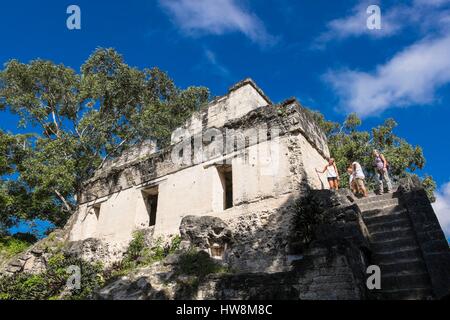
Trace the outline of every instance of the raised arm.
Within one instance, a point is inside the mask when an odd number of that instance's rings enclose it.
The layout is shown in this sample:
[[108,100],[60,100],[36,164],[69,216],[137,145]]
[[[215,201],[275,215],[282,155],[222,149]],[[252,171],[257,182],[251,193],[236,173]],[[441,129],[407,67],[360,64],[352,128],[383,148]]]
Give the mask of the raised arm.
[[320,171],[320,170],[316,168],[316,171],[319,173],[325,173],[325,172],[327,169],[328,165],[326,165],[323,170],[324,171]]

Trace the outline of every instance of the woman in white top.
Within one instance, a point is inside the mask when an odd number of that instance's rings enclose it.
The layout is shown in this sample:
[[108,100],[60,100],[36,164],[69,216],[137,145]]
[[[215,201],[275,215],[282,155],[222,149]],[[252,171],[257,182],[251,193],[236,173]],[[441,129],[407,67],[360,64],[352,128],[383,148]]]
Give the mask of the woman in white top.
[[350,167],[352,171],[353,179],[353,180],[355,184],[357,193],[361,193],[364,197],[368,197],[368,193],[364,183],[365,176],[363,170],[361,166],[357,161],[351,163]]
[[334,158],[330,158],[328,163],[323,170],[324,171],[319,171],[317,168],[316,171],[320,173],[325,173],[326,171],[326,175],[330,188],[331,189],[338,190],[339,188],[339,175],[338,170],[336,166]]

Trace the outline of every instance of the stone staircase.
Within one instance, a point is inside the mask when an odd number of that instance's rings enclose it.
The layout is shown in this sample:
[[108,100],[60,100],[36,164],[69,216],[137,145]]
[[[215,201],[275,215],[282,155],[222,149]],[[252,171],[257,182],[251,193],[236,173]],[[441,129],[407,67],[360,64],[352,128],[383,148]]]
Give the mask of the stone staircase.
[[405,208],[399,203],[399,199],[395,193],[379,195],[373,194],[366,198],[355,200],[361,210],[363,219],[367,227],[373,252],[370,258],[370,264],[378,265],[381,270],[381,290],[372,290],[373,299],[392,299],[396,300],[411,299],[428,299],[432,298],[431,284],[423,257],[415,237],[413,229]]

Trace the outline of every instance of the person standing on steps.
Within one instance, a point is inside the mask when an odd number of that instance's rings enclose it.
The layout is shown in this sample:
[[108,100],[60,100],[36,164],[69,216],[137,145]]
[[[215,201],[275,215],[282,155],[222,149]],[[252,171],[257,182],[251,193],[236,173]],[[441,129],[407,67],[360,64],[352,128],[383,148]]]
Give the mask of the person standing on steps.
[[368,193],[365,184],[364,179],[365,181],[365,176],[361,166],[358,162],[354,161],[350,166],[352,170],[353,178],[353,182],[356,186],[358,193],[363,194],[364,197],[368,197]]
[[388,169],[388,163],[383,154],[381,154],[377,149],[373,150],[374,164],[373,164],[375,171],[375,175],[377,182],[377,188],[376,193],[380,194],[384,192],[384,187],[383,182],[386,184],[387,192],[391,192],[392,190],[392,184],[389,176]]
[[347,169],[347,172],[349,176],[349,186],[352,192],[352,193],[356,195],[358,192],[358,191],[357,187],[356,182],[353,175],[353,169],[351,164]]
[[339,175],[338,170],[336,166],[334,158],[330,158],[328,164],[324,167],[323,171],[318,171],[320,170],[316,169],[317,172],[322,173],[322,174],[326,172],[326,176],[329,184],[330,189],[334,190],[338,190],[339,188]]

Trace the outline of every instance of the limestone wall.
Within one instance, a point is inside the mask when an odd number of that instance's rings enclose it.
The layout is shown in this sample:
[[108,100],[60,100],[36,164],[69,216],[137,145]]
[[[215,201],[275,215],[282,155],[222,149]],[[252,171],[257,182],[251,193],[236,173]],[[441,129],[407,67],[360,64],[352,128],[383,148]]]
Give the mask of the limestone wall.
[[[317,152],[312,152],[307,146],[306,140],[299,134],[291,137],[286,136],[276,140],[266,141],[260,144],[250,146],[242,152],[238,152],[228,160],[232,169],[233,193],[233,200],[234,209],[224,210],[224,188],[216,165],[227,161],[222,157],[181,170],[145,184],[136,185],[90,202],[80,205],[77,221],[71,231],[71,240],[76,241],[88,238],[96,238],[117,243],[128,243],[134,230],[149,227],[149,214],[144,201],[143,191],[149,186],[158,188],[158,201],[155,230],[155,235],[168,235],[177,233],[182,218],[187,215],[218,214],[225,217],[228,212],[239,210],[242,215],[246,210],[243,205],[281,196],[298,190],[304,178],[311,182],[312,187],[318,186],[317,182],[307,177],[311,174],[303,170],[302,162],[305,158],[315,162],[319,167],[324,165],[325,161]],[[292,141],[298,142],[300,150],[291,148]],[[301,171],[295,172],[292,167],[299,167]]]
[[293,271],[288,271],[276,273],[253,273],[218,275],[210,275],[200,286],[194,298],[200,300],[257,300],[261,299],[284,300],[360,300],[365,298],[364,293],[359,287],[350,265],[349,257],[342,252],[339,247],[311,249],[302,266]]
[[420,182],[417,178],[406,178],[401,181],[400,192],[400,203],[406,207],[408,216],[412,224],[414,232],[429,274],[432,286],[433,293],[437,299],[450,296],[450,249],[446,238],[427,195]]
[[[325,136],[306,110],[294,99],[275,106],[251,80],[245,80],[232,88],[227,95],[212,102],[208,108],[194,115],[184,126],[187,131],[180,135],[174,133],[171,146],[158,152],[149,151],[148,156],[139,151],[129,152],[128,156],[107,166],[86,183],[78,199],[79,209],[70,233],[70,240],[75,241],[93,238],[123,246],[129,242],[134,230],[150,227],[150,215],[146,193],[151,188],[157,190],[158,198],[156,211],[155,236],[164,236],[177,233],[181,219],[187,215],[227,214],[237,211],[245,215],[247,205],[293,193],[300,194],[308,189],[326,188],[325,180],[316,173],[315,168],[323,168],[329,155]],[[224,210],[225,194],[224,175],[218,172],[222,165],[227,165],[232,172],[232,199],[233,209]]]
[[227,95],[217,98],[210,103],[207,108],[201,111],[194,113],[185,125],[175,130],[172,136],[172,144],[178,143],[184,138],[189,135],[194,135],[199,133],[208,128],[217,127],[223,127],[227,121],[239,118],[251,111],[260,107],[270,105],[270,101],[251,79],[247,79],[232,87]]
[[[90,238],[94,238],[123,245],[126,246],[132,237],[132,232],[141,227],[148,215],[138,220],[140,211],[138,205],[143,205],[142,195],[135,187],[115,193],[105,199],[101,199],[94,202],[82,204],[78,210],[76,219],[70,233],[70,241],[77,241]],[[94,206],[99,206],[97,213]]]
[[303,135],[299,134],[296,138],[297,138],[297,142],[301,151],[301,159],[305,177],[308,186],[309,186],[313,189],[324,189],[328,188],[328,183],[326,178],[324,174],[317,173],[316,169],[322,171],[326,164],[326,161],[324,161],[324,157],[309,143]]
[[101,169],[96,172],[96,175],[100,175],[104,172],[107,172],[114,168],[118,168],[127,164],[137,161],[146,157],[150,154],[155,153],[157,150],[156,142],[149,140],[144,142],[134,146],[134,147],[122,153],[119,157],[107,159],[103,165]]
[[[137,160],[109,170],[104,170],[86,182],[78,200],[80,204],[92,201],[112,194],[131,187],[140,185],[166,176],[200,163],[205,163],[244,149],[256,144],[265,142],[276,127],[279,137],[287,136],[296,137],[302,141],[294,142],[300,144],[295,148],[294,157],[302,155],[305,161],[305,169],[312,188],[320,187],[321,183],[315,172],[316,163],[322,162],[329,154],[325,136],[304,110],[298,104],[290,102],[282,106],[268,106],[259,108],[252,111],[240,118],[228,121],[223,127],[209,130],[206,135],[201,133],[192,137],[188,137],[178,143],[156,153],[150,154],[145,158]],[[216,154],[204,156],[210,147],[212,138],[222,141],[226,146]],[[247,132],[265,127],[267,138],[246,139],[253,134]],[[229,131],[238,131],[242,134],[235,134],[231,142],[227,140]],[[183,161],[174,161],[180,151],[184,151]],[[202,160],[194,159],[198,154],[204,155]],[[192,144],[198,149],[191,149]],[[318,168],[324,167],[321,163]]]
[[[369,298],[365,284],[367,264],[365,253],[369,245],[361,224],[357,221],[362,219],[357,207],[348,199],[349,191],[343,190],[337,193],[324,191],[312,191],[305,205],[313,206],[318,209],[317,214],[328,216],[329,222],[311,225],[318,233],[312,242],[305,243],[298,235],[302,228],[294,222],[299,213],[297,204],[299,200],[303,204],[306,198],[299,199],[291,195],[243,205],[240,211],[233,208],[225,218],[219,213],[212,216],[189,216],[184,218],[180,226],[181,240],[181,250],[167,257],[162,263],[141,269],[99,290],[98,299],[199,299],[203,300],[218,299],[237,299],[242,300],[253,299],[347,299],[356,300]],[[230,272],[210,274],[203,278],[193,274],[180,276],[173,270],[182,270],[179,265],[186,265],[182,258],[186,253],[185,249],[195,247],[198,261],[207,256],[212,243],[223,248],[222,258],[218,261]],[[194,281],[199,286],[191,286]]]

